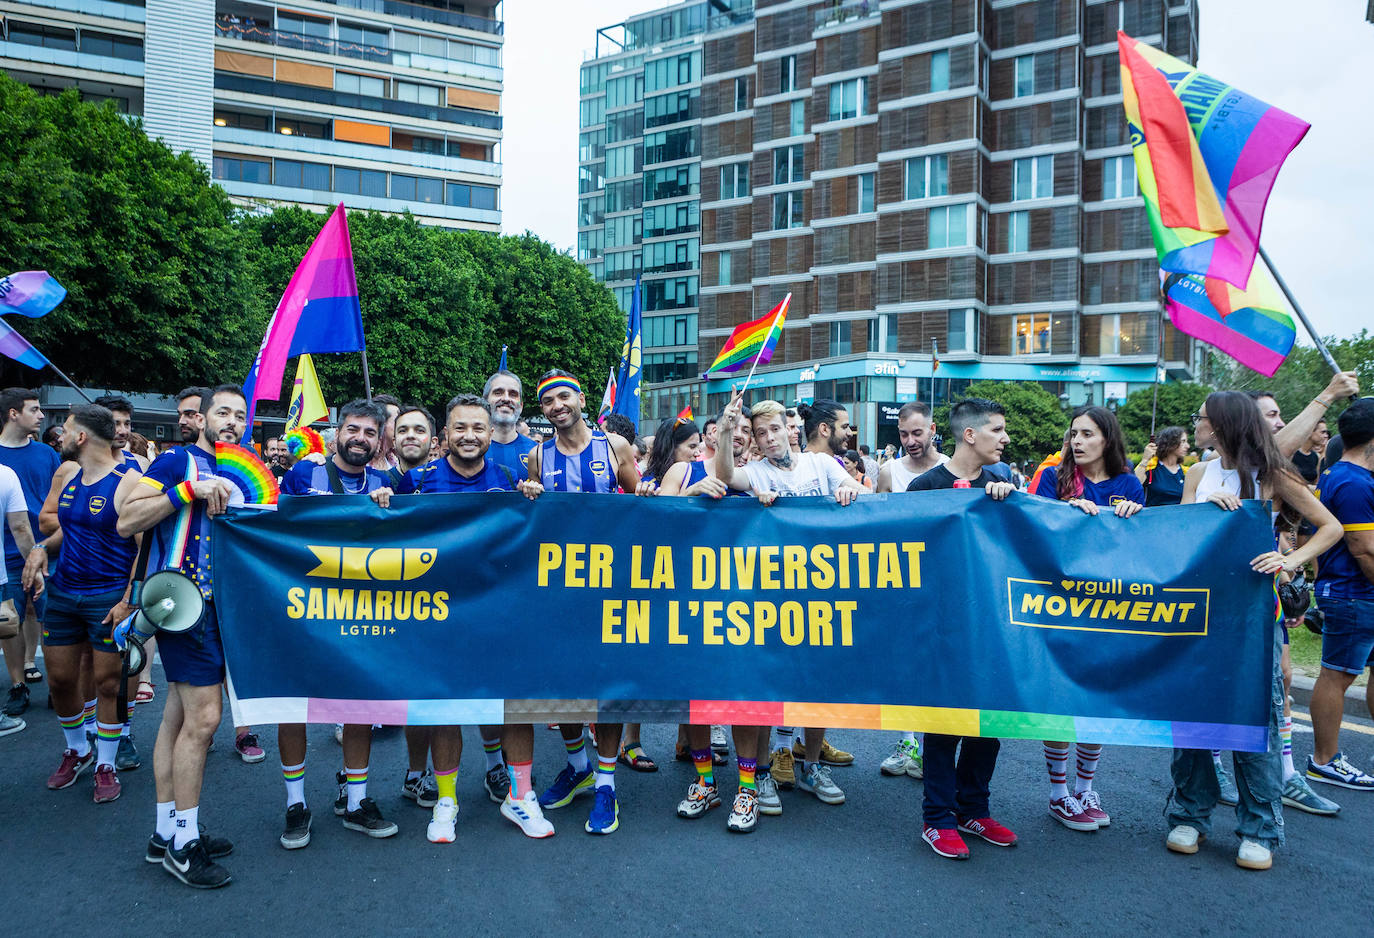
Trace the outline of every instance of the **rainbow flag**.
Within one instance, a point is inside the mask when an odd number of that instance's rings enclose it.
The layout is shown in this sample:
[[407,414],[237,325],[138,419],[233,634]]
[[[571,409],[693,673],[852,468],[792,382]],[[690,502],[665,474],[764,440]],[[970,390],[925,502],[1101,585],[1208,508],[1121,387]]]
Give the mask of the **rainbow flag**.
[[1123,100],[1141,191],[1162,269],[1222,280],[1244,291],[1248,288],[1255,262],[1266,202],[1280,167],[1311,125],[1205,74],[1181,61],[1118,31]]
[[1194,275],[1165,277],[1166,306],[1170,319],[1176,328],[1217,348],[1253,370],[1270,377],[1278,370],[1295,342],[1296,331],[1290,308],[1267,266],[1257,262],[1246,290],[1241,290],[1224,281],[1210,280]]
[[758,363],[766,363],[770,361],[783,331],[787,311],[792,294],[790,293],[764,317],[738,325],[727,339],[721,351],[707,370],[706,375],[717,372],[730,373],[753,364],[756,359]]
[[690,404],[681,410],[675,419],[675,426],[692,423],[695,419]]

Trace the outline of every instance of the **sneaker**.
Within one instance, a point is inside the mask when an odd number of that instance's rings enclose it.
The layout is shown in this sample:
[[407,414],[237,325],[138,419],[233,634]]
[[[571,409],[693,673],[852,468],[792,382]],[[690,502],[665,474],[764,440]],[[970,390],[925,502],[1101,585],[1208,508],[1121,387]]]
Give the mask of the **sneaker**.
[[990,817],[975,819],[966,819],[958,822],[958,829],[976,836],[990,844],[1003,847],[1015,846],[1018,841],[1017,836],[1001,823]]
[[510,780],[505,764],[500,764],[487,771],[484,780],[484,786],[491,801],[498,804],[503,803],[511,788]]
[[398,827],[395,823],[384,819],[374,799],[370,798],[362,798],[358,809],[344,813],[343,826],[347,829],[359,831],[373,838],[388,838],[398,833]]
[[458,805],[454,799],[446,797],[437,800],[433,808],[433,813],[427,829],[427,839],[432,843],[453,843],[456,839],[456,821],[459,811]]
[[1282,801],[1284,805],[1315,815],[1332,816],[1340,812],[1340,805],[1315,793],[1301,775],[1294,774],[1283,784]]
[[304,803],[298,802],[288,807],[283,832],[280,837],[280,842],[283,848],[290,850],[300,849],[309,845],[311,837],[311,812]]
[[334,805],[334,815],[342,817],[347,813],[347,806],[348,802],[347,793],[347,778],[345,773],[341,771],[336,771],[336,782],[338,786],[338,793]]
[[1079,803],[1084,814],[1097,822],[1099,828],[1105,828],[1110,826],[1110,817],[1102,808],[1099,794],[1094,789],[1077,793],[1074,796]]
[[1207,838],[1191,825],[1177,825],[1171,830],[1166,839],[1166,848],[1173,852],[1188,855],[1197,854],[1200,842]]
[[132,771],[138,769],[141,765],[141,758],[130,734],[121,736],[117,750],[114,767],[118,771]]
[[892,752],[883,761],[880,765],[880,773],[888,776],[901,777],[906,775],[910,760],[906,748],[899,742],[893,746]]
[[777,786],[783,789],[791,789],[795,783],[795,765],[793,753],[790,749],[783,748],[775,751],[772,756],[771,774]]
[[710,730],[710,747],[715,753],[722,754],[728,754],[729,750],[729,745],[723,725],[711,725]]
[[263,761],[265,757],[265,753],[259,745],[257,736],[251,732],[245,732],[236,736],[235,749],[243,762],[251,764]]
[[545,819],[537,796],[531,791],[518,800],[511,798],[508,793],[502,800],[500,811],[502,815],[517,825],[526,836],[537,839],[543,839],[554,835],[555,831],[553,825]]
[[1323,764],[1316,763],[1312,756],[1308,756],[1306,774],[1308,779],[1354,790],[1374,790],[1374,777],[1362,771],[1346,760],[1342,752],[1337,752],[1330,762]]
[[756,777],[758,809],[760,814],[771,816],[780,816],[783,812],[783,808],[778,791],[778,786],[772,775],[760,775]]
[[343,724],[335,724],[334,731],[334,739],[337,744],[342,745],[343,739]]
[[113,766],[106,764],[97,766],[95,773],[93,799],[94,803],[99,804],[114,801],[120,796],[121,786]]
[[618,829],[618,803],[614,789],[607,786],[598,786],[595,790],[595,799],[593,807],[584,828],[586,832],[593,834],[609,834]]
[[1049,804],[1049,813],[1057,820],[1072,830],[1088,832],[1098,830],[1100,825],[1098,821],[1086,814],[1080,802],[1072,795],[1061,798],[1051,800]]
[[1235,782],[1222,763],[1213,762],[1219,789],[1219,804],[1235,806],[1239,803],[1239,793]]
[[26,722],[20,719],[4,714],[0,713],[0,737],[16,733],[21,731],[26,728]]
[[402,795],[414,801],[422,808],[432,808],[436,806],[439,800],[436,781],[427,769],[418,776],[413,778],[408,777],[403,781]]
[[[204,825],[198,825],[199,840],[204,847],[208,856],[212,859],[217,859],[231,854],[233,849],[232,843],[226,839],[206,835]],[[171,841],[162,839],[155,831],[149,840],[145,854],[145,862],[152,864],[161,864]]]
[[[828,739],[823,739],[821,749],[819,761],[824,764],[834,766],[845,766],[852,765],[854,758],[852,754],[835,748],[829,743]],[[801,760],[805,760],[805,747],[803,741],[799,739],[793,742],[792,754],[795,758]]]
[[833,782],[829,767],[821,763],[817,763],[812,765],[803,779],[798,780],[797,786],[801,791],[814,794],[821,801],[828,804],[842,804],[845,800],[845,796],[842,790]]
[[538,797],[541,807],[548,809],[563,807],[569,804],[577,797],[583,794],[591,794],[594,786],[594,773],[590,766],[583,772],[578,772],[568,763],[559,774],[552,785]]
[[745,789],[740,789],[734,802],[727,821],[727,829],[733,832],[745,833],[752,832],[756,825],[759,812],[759,796],[755,790]]
[[918,753],[910,756],[907,768],[907,775],[913,779],[920,780],[924,779],[923,762],[923,756]]
[[698,779],[690,784],[686,798],[681,801],[677,807],[677,813],[679,817],[691,819],[701,817],[710,810],[721,805],[722,800],[719,794],[718,786],[714,784],[704,784]]
[[3,709],[5,714],[14,717],[22,715],[28,708],[30,700],[30,689],[23,683],[12,685]]
[[923,838],[938,855],[958,860],[969,860],[970,853],[966,844],[956,829],[938,829],[926,825],[923,830]]
[[85,769],[93,765],[95,758],[95,751],[93,747],[84,755],[79,755],[72,749],[65,750],[58,768],[47,780],[47,787],[51,790],[60,790],[71,786]]
[[161,862],[164,869],[185,884],[194,888],[209,889],[223,887],[231,882],[231,876],[225,869],[210,858],[200,838],[188,843],[181,851],[173,847],[166,849]]
[[1253,870],[1269,870],[1272,866],[1272,853],[1269,848],[1257,842],[1247,839],[1243,839],[1237,852],[1236,863],[1240,867]]

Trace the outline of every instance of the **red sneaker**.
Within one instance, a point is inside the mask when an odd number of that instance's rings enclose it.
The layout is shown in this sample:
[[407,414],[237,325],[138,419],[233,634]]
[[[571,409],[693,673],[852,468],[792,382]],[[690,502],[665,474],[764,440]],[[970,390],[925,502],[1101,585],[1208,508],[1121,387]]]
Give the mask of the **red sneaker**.
[[937,829],[926,825],[923,831],[923,838],[938,855],[959,860],[967,860],[970,854],[966,844],[955,829]]
[[79,755],[72,749],[65,750],[58,768],[48,779],[47,786],[50,790],[60,790],[71,786],[83,771],[94,763],[95,757],[95,751],[93,747],[84,755]]
[[993,845],[1008,847],[1016,845],[1018,839],[1016,835],[1006,827],[991,817],[975,819],[967,819],[958,823],[959,830],[970,833]]
[[1079,801],[1085,815],[1097,821],[1099,828],[1104,828],[1110,826],[1110,816],[1102,809],[1100,797],[1096,791],[1090,790],[1084,792],[1076,793],[1074,797]]
[[117,799],[121,792],[121,784],[118,779],[114,768],[106,763],[96,767],[93,799],[96,804],[109,802]]
[[1075,797],[1071,795],[1066,797],[1051,800],[1049,806],[1050,815],[1072,830],[1089,832],[1098,830],[1099,824],[1097,820],[1085,813],[1083,807]]

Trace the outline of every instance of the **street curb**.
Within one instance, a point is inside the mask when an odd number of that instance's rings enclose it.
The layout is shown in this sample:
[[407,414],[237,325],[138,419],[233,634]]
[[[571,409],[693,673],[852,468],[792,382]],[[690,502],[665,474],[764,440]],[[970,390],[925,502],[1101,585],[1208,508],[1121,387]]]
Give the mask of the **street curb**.
[[[1345,692],[1344,715],[1368,719],[1370,715],[1364,688],[1353,685]],[[1311,692],[1316,680],[1303,674],[1295,673],[1292,678],[1290,692],[1294,705],[1310,707]]]

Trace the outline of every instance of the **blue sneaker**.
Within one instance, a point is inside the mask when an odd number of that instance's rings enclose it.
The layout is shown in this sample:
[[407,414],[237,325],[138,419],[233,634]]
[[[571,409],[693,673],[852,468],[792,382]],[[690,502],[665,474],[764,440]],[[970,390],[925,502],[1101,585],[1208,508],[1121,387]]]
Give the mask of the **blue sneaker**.
[[542,808],[559,808],[569,804],[582,793],[591,793],[594,782],[594,773],[590,766],[584,772],[577,772],[569,763],[559,774],[552,785],[539,796],[539,803]]
[[1354,790],[1374,790],[1374,778],[1356,767],[1345,759],[1343,752],[1337,752],[1330,762],[1323,764],[1316,763],[1312,756],[1308,756],[1306,774],[1308,779]]
[[598,786],[595,790],[595,801],[591,812],[584,828],[589,834],[610,834],[618,828],[618,803],[614,790],[608,786]]
[[115,763],[116,770],[121,772],[135,770],[141,766],[141,758],[133,742],[131,735],[120,736]]

